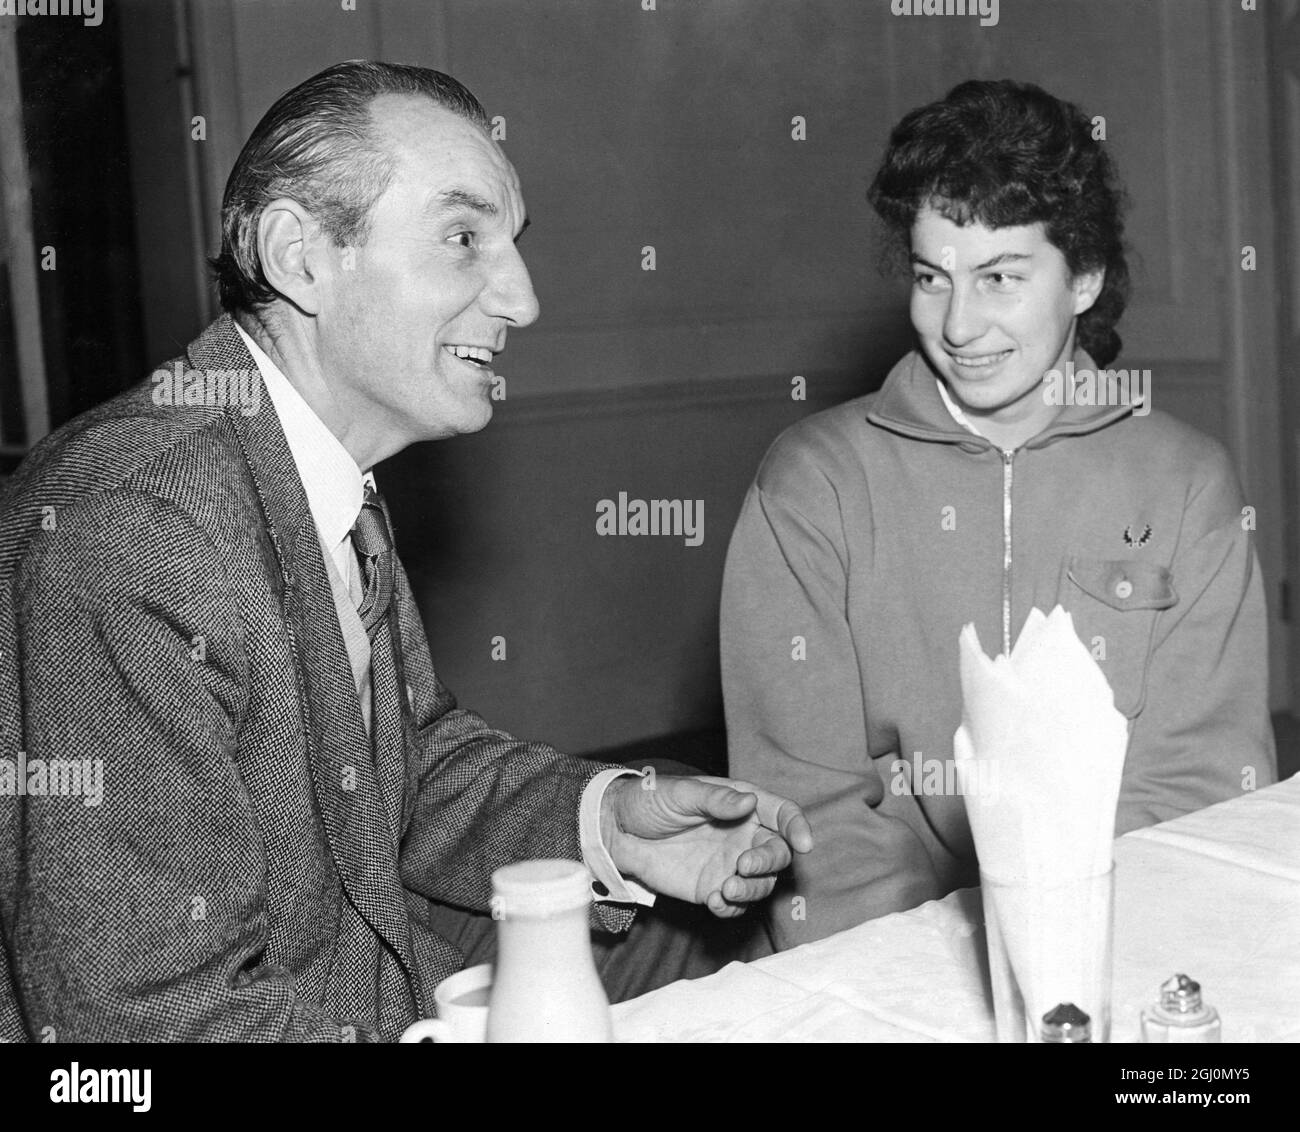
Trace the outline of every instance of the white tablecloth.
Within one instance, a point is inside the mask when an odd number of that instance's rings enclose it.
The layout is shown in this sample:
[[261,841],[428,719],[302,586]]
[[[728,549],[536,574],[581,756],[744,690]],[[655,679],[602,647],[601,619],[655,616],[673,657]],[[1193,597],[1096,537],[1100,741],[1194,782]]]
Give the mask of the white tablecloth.
[[[1115,917],[1112,1041],[1139,1041],[1139,1011],[1156,999],[1159,984],[1178,971],[1200,980],[1206,1000],[1221,1012],[1224,1041],[1300,1041],[1300,777],[1116,840]],[[707,979],[679,982],[613,1008],[617,1040],[632,1042],[677,1041],[993,1041],[994,1032],[979,890],[970,889],[750,964],[732,964]]]

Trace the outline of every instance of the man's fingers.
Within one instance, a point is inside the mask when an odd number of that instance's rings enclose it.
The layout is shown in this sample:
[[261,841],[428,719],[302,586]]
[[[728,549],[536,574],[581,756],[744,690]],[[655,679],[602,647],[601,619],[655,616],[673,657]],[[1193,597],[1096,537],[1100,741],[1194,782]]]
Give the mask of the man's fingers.
[[757,798],[757,815],[762,825],[777,832],[798,852],[805,853],[812,849],[812,835],[810,825],[797,804],[760,788],[746,784],[736,783],[737,788],[753,792]]
[[728,903],[721,893],[715,890],[706,900],[706,905],[714,916],[720,918],[734,918],[744,913],[745,909],[744,905],[735,905]]
[[772,891],[775,885],[775,878],[769,876],[748,878],[732,875],[724,881],[721,890],[722,895],[729,904],[747,904],[765,899]]
[[[801,853],[809,852],[813,847],[813,839],[810,825],[797,804],[745,781],[700,775],[695,781],[726,788],[745,797],[752,797],[756,800],[755,813],[762,825],[781,834],[794,850]],[[742,817],[751,812],[747,809],[737,815]]]
[[797,804],[745,781],[711,777],[703,778],[699,780],[727,786],[737,791],[753,795],[757,800],[756,814],[762,825],[781,834],[795,851],[803,853],[811,851],[813,844],[811,827]]
[[674,792],[673,803],[679,812],[685,815],[698,816],[727,821],[737,821],[746,817],[753,812],[757,801],[752,794],[733,789],[727,780],[699,777],[672,778]]
[[795,803],[786,801],[781,809],[778,827],[785,839],[794,850],[801,853],[811,852],[814,844],[811,826],[806,817]]
[[[790,864],[792,857],[790,847],[781,837],[769,833],[764,840],[742,853],[737,860],[736,871],[741,876],[761,876],[780,872]],[[758,836],[763,837],[765,831],[760,831]]]

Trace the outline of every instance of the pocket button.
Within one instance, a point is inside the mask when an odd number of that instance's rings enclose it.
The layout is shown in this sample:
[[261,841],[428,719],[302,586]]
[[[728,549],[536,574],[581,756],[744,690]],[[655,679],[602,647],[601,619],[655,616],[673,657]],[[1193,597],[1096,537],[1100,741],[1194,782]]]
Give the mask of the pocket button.
[[1133,592],[1133,587],[1132,582],[1125,578],[1120,580],[1115,586],[1115,596],[1122,600],[1125,600],[1131,597]]

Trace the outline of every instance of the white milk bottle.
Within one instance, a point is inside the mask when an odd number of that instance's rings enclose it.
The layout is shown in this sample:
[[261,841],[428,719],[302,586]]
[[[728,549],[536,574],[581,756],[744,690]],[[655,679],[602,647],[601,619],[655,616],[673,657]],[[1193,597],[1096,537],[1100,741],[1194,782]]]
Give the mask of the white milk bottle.
[[592,957],[588,917],[591,877],[585,866],[577,861],[544,859],[521,862],[498,869],[493,874],[493,914],[497,922],[498,947],[486,1036],[489,1042],[612,1042],[610,1007]]

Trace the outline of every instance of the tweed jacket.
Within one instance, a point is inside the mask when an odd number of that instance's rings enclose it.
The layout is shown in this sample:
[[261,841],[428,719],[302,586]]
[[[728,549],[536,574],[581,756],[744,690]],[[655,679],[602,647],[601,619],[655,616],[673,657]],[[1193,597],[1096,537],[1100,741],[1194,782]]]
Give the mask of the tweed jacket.
[[[368,738],[308,501],[269,396],[251,413],[247,404],[157,404],[157,383],[148,380],[48,436],[26,459],[0,500],[0,760],[0,846],[0,1036],[12,1040],[389,1040],[433,1009],[432,988],[463,964],[461,953],[426,924],[430,900],[486,912],[493,868],[522,858],[579,857],[578,811],[584,786],[603,766],[509,737],[458,705],[434,672],[416,604],[401,564],[390,614],[403,736],[386,751]],[[220,403],[219,371],[260,374],[227,316],[193,341],[179,365],[205,375]],[[102,800],[73,792],[77,768],[89,783],[96,764],[102,771]],[[596,915],[607,929],[625,929],[632,912],[603,905]],[[50,787],[62,759],[62,794]]]

